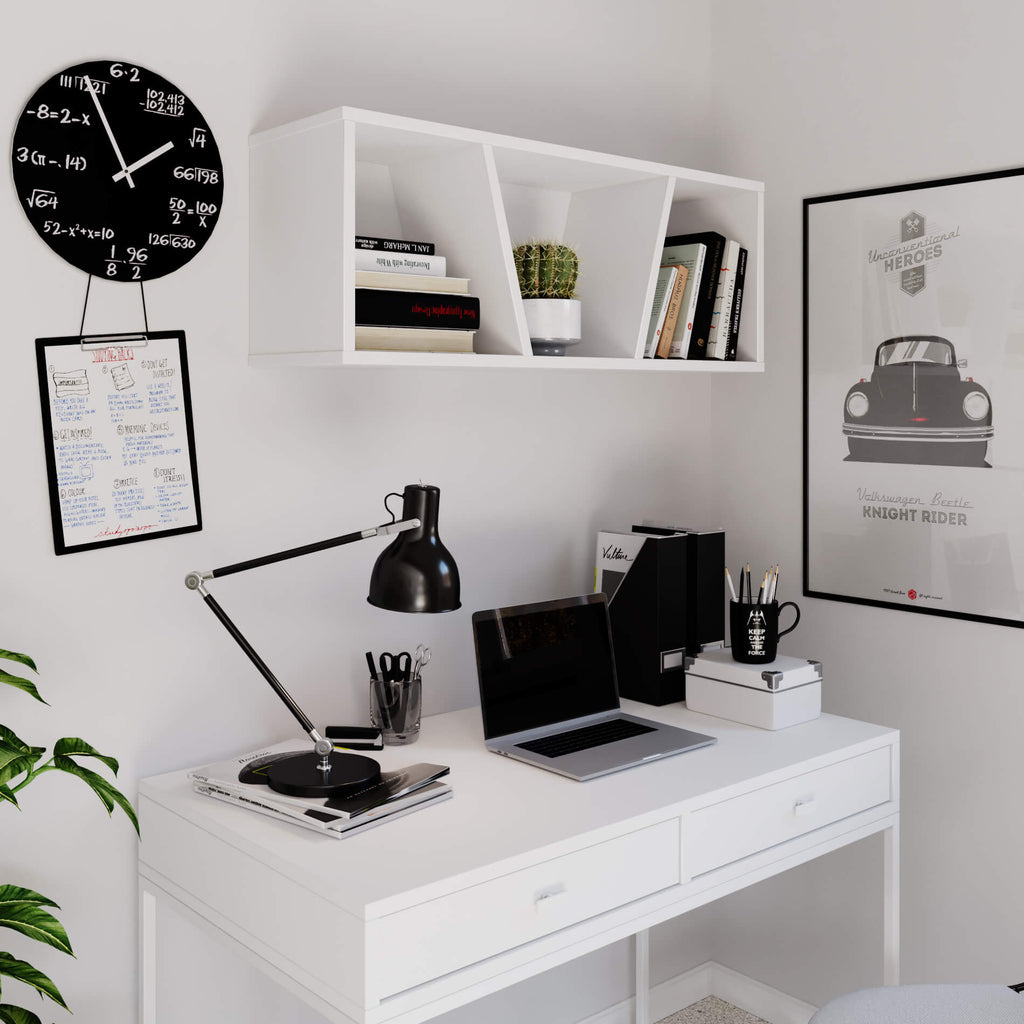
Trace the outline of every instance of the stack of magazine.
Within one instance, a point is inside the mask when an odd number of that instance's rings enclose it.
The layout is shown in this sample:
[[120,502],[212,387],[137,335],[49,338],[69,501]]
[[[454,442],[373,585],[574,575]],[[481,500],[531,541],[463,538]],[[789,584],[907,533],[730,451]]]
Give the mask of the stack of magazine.
[[292,753],[301,748],[301,741],[290,740],[190,771],[189,777],[196,792],[337,838],[344,838],[392,819],[447,800],[453,794],[450,785],[439,780],[450,773],[447,766],[419,762],[399,770],[383,772],[378,783],[344,797],[324,798],[293,797],[271,790],[266,783],[266,770],[285,753]]

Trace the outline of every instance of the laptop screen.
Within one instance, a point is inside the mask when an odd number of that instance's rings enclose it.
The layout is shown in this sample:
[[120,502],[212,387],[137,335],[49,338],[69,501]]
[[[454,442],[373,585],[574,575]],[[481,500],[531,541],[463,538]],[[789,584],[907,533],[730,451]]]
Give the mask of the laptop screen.
[[485,738],[490,739],[619,707],[607,605],[604,594],[593,594],[547,602],[477,612],[472,616]]

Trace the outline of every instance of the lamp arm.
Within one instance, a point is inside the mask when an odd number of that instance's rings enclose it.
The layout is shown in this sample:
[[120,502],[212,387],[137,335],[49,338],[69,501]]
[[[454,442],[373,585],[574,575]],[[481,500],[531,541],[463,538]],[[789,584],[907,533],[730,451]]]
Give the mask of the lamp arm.
[[267,555],[212,570],[192,571],[185,576],[185,587],[200,593],[207,605],[314,742],[316,752],[324,758],[333,747],[332,743],[321,736],[313,724],[205,586],[208,580],[373,537],[415,529],[422,523],[416,518],[387,524]]
[[217,578],[312,553],[381,535],[396,533],[418,528],[422,523],[416,518],[389,523],[302,546],[281,551],[211,570],[190,573],[186,576],[185,583],[188,588],[198,590],[202,582],[208,579]]

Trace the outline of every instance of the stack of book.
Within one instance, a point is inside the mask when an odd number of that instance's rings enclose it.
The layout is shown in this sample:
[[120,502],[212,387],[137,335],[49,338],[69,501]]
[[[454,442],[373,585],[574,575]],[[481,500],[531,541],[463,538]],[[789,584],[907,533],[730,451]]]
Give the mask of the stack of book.
[[434,243],[357,236],[355,256],[355,346],[357,350],[473,352],[473,335],[479,326],[480,306],[478,298],[469,295],[469,279],[446,276],[446,257],[436,254]]
[[712,231],[666,237],[649,325],[644,355],[648,358],[671,358],[735,360],[737,351],[748,252],[739,242]]
[[419,809],[434,805],[452,797],[451,786],[439,780],[450,773],[447,766],[425,763],[415,764],[397,771],[382,772],[379,783],[345,797],[321,798],[293,797],[271,790],[266,783],[266,771],[282,754],[302,749],[301,742],[291,740],[190,771],[189,777],[196,792],[336,838],[344,838]]

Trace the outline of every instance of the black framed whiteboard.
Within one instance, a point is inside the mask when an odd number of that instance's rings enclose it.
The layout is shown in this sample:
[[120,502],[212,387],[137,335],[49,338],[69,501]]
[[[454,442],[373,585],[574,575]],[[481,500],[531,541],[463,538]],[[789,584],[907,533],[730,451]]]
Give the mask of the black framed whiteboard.
[[59,555],[201,530],[202,525],[185,336],[180,330],[130,335],[42,338],[35,341],[55,552]]

